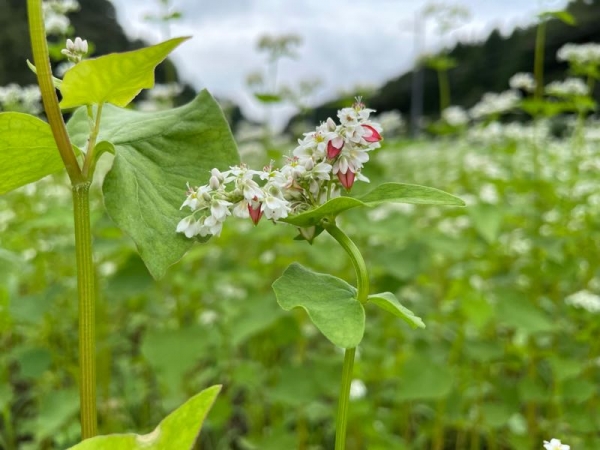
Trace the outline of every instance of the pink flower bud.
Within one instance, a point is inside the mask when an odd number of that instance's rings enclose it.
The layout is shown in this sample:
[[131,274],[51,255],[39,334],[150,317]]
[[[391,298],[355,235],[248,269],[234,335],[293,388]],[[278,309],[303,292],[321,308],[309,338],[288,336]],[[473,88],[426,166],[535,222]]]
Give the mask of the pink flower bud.
[[327,145],[327,156],[329,159],[333,159],[337,157],[341,151],[343,147],[345,142],[340,136],[337,137],[329,141]]
[[362,126],[365,130],[365,132],[362,137],[367,142],[377,142],[381,141],[382,138],[380,134],[376,129],[369,125],[362,124]]
[[341,172],[341,171],[337,173],[338,177],[339,180],[346,190],[350,190],[355,180],[355,173],[350,170],[348,170],[345,174]]
[[248,207],[249,214],[251,219],[255,226],[256,225],[257,225],[261,218],[263,214],[262,208],[261,207],[262,205],[257,201],[257,197],[255,197],[253,201],[249,202]]

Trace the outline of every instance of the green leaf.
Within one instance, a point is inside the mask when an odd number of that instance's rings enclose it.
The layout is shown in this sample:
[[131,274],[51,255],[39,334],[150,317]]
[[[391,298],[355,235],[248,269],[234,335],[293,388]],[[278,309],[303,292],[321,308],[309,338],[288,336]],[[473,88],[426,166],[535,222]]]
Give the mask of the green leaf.
[[576,20],[574,16],[569,12],[564,10],[558,11],[549,11],[541,13],[539,16],[542,19],[547,19],[554,18],[559,20],[568,25],[575,26],[576,24]]
[[312,210],[282,219],[280,221],[301,227],[315,226],[326,216],[335,216],[344,211],[357,207],[370,207],[389,202],[431,205],[441,205],[462,206],[466,205],[461,199],[438,189],[417,185],[398,183],[384,183],[360,198],[346,197],[337,197]]
[[[218,105],[205,89],[191,103],[175,109],[150,113],[133,111],[106,105],[103,112],[99,141],[109,141],[115,146],[115,157],[112,168],[105,178],[103,186],[104,200],[107,211],[116,224],[132,237],[144,262],[155,279],[163,276],[167,268],[182,257],[194,241],[175,231],[178,221],[190,213],[178,210],[185,199],[186,184],[207,184],[211,168],[227,169],[239,161],[236,146],[224,116]],[[82,108],[73,115],[67,127],[75,144],[84,145],[87,139],[89,128],[86,110]]]
[[133,51],[120,53],[115,53],[92,59],[83,60],[67,71],[62,82],[61,91],[63,97],[60,105],[62,109],[105,103],[111,103],[117,106],[126,107],[142,90],[154,87],[154,69],[161,62],[179,45],[189,37],[181,37],[168,40],[156,45]]
[[191,450],[198,437],[204,421],[221,388],[220,384],[206,389],[189,400],[168,416],[150,433],[145,435],[130,434],[119,434],[90,438],[71,448],[70,450],[155,450],[173,449]]
[[402,305],[393,293],[389,292],[385,292],[368,296],[368,301],[374,304],[380,308],[405,321],[414,329],[419,328],[425,328],[425,325],[421,318],[417,316],[407,308]]
[[49,124],[31,115],[15,112],[1,112],[0,117],[0,195],[17,188],[38,180],[50,174],[60,171],[64,166],[56,145]]
[[365,314],[363,306],[356,298],[357,294],[356,289],[344,281],[331,275],[316,273],[297,263],[292,263],[284,272],[282,276],[272,284],[279,304],[284,310],[289,310],[299,307],[305,310],[316,327],[335,345],[342,348],[354,348],[361,342],[364,333],[365,323]]

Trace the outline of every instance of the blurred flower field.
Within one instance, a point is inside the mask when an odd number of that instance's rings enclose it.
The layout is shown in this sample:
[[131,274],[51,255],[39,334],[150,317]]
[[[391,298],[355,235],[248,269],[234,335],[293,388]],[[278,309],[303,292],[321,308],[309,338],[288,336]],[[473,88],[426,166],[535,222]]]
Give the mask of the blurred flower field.
[[[557,436],[577,449],[599,448],[598,423],[600,268],[598,261],[600,193],[597,188],[597,171],[600,166],[599,125],[593,121],[571,134],[568,123],[562,137],[553,137],[551,123],[541,121],[534,126],[491,123],[484,130],[474,127],[458,136],[423,140],[387,139],[364,172],[374,182],[391,180],[435,186],[463,197],[468,207],[449,209],[401,205],[373,208],[367,216],[350,212],[339,218],[370,261],[373,289],[393,292],[425,321],[427,329],[415,331],[379,312],[368,326],[356,363],[348,432],[348,449],[520,449],[541,447],[542,440]],[[331,449],[334,411],[342,355],[324,342],[302,311],[284,312],[278,308],[270,285],[294,259],[318,271],[331,271],[352,282],[354,273],[339,250],[323,235],[320,249],[294,241],[295,228],[262,221],[255,229],[249,221],[231,221],[220,237],[194,247],[160,282],[152,281],[129,239],[103,214],[93,216],[100,296],[98,319],[100,426],[103,433],[151,429],[163,416],[194,393],[211,384],[222,383],[225,387],[207,421],[199,449]],[[77,364],[74,247],[70,237],[70,191],[58,176],[0,197],[0,346],[0,377],[1,445],[6,448],[63,448],[78,441],[76,377]],[[538,155],[539,177],[535,176],[534,156]]]

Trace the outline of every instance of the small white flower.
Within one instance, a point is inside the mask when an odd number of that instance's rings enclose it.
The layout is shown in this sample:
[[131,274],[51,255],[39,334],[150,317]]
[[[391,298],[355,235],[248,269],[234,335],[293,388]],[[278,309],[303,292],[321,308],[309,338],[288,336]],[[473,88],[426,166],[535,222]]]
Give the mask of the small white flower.
[[536,85],[535,79],[531,73],[521,73],[514,74],[510,79],[509,84],[512,89],[521,89],[527,92],[531,92],[535,91]]
[[364,398],[367,392],[367,389],[363,381],[359,379],[355,379],[351,381],[350,390],[350,399],[353,400]]
[[562,444],[560,440],[552,438],[551,441],[544,441],[544,449],[547,450],[570,450],[570,446],[565,444]]

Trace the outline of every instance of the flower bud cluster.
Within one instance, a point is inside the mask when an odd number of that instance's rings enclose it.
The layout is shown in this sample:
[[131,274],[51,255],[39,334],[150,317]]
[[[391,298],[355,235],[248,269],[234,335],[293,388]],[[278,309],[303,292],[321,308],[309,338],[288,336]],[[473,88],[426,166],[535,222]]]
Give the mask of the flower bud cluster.
[[351,107],[338,111],[339,125],[329,118],[312,132],[305,133],[284,166],[276,169],[272,163],[260,170],[252,170],[243,164],[222,172],[215,168],[211,170],[208,184],[195,188],[188,188],[187,197],[180,208],[189,207],[193,213],[179,222],[176,229],[189,237],[197,236],[220,235],[224,221],[231,215],[241,218],[250,218],[256,225],[263,216],[274,221],[314,208],[330,199],[340,195],[341,187],[350,190],[356,180],[369,181],[361,172],[364,165],[369,159],[369,152],[380,147],[382,127],[368,118],[372,111],[358,101]]
[[62,49],[61,53],[66,56],[68,60],[74,63],[80,62],[84,56],[88,53],[88,45],[87,40],[83,40],[77,36],[73,42],[70,38],[66,40],[66,48]]

